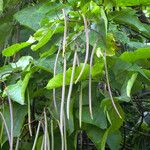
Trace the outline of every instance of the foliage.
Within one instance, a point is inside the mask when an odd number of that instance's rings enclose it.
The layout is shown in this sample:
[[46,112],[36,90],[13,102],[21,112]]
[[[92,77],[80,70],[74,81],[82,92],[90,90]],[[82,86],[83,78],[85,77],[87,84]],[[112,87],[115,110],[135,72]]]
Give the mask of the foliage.
[[21,1],[17,0],[0,0],[0,86],[0,143],[2,149],[50,149],[55,150],[62,149],[76,149],[79,142],[78,137],[85,132],[90,140],[98,150],[104,150],[106,147],[112,150],[123,149],[149,149],[150,115],[150,70],[150,48],[149,44],[150,40],[150,23],[149,19],[150,15],[149,0],[92,0],[65,0],[61,1],[57,0],[46,1],[30,0]]

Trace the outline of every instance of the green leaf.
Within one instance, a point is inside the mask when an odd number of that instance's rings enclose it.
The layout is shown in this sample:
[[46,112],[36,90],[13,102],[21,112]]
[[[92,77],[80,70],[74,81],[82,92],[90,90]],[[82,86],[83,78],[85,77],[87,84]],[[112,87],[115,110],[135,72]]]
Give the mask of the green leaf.
[[101,150],[105,150],[105,146],[108,135],[110,128],[108,128],[105,132],[102,138],[101,145]]
[[149,38],[150,36],[150,26],[146,24],[144,24],[141,22],[139,20],[136,15],[136,12],[134,10],[130,9],[123,9],[120,11],[115,11],[110,14],[109,13],[109,18],[110,20],[114,20],[116,22],[120,24],[124,24],[130,26],[132,29],[137,31],[141,33],[147,37]]
[[0,13],[3,12],[3,0],[0,0]]
[[[27,107],[25,106],[21,106],[17,104],[13,104],[13,121],[14,125],[13,134],[14,137],[19,137],[21,132],[21,128],[22,129],[25,118],[25,117],[27,114]],[[10,125],[11,127],[10,122],[10,113],[9,106],[7,105],[5,105],[4,113],[4,117],[6,120],[7,125],[9,130],[10,130]],[[5,143],[8,138],[6,132],[4,132],[3,136],[2,143]]]
[[[62,86],[63,77],[63,73],[61,73],[57,75],[51,79],[49,81],[46,87],[46,88],[50,90],[50,89],[57,88]],[[92,68],[92,76],[94,79],[94,76],[101,74],[102,74],[103,64],[99,64],[97,62]],[[87,64],[82,75],[80,79],[81,82],[81,80],[85,80],[87,79],[89,75],[89,71],[90,67],[89,64]],[[72,71],[72,67],[70,68],[66,71],[66,85],[69,85],[70,83],[71,75]],[[80,64],[80,66],[75,68],[74,81],[74,83],[77,78],[82,68],[82,65],[84,64]]]
[[91,141],[96,145],[97,145],[98,148],[100,144],[103,136],[104,134],[104,130],[101,129],[95,126],[91,125],[87,125],[83,127],[83,128],[86,132]]
[[17,44],[15,44],[3,50],[2,54],[5,56],[12,56],[13,55],[22,49],[30,45],[32,43],[24,42],[23,43]]
[[127,96],[130,97],[131,90],[136,79],[138,74],[136,73],[134,73],[129,80],[128,80],[126,89],[127,93]]
[[62,14],[61,9],[65,6],[61,3],[51,2],[47,2],[43,3],[36,4],[33,6],[29,6],[25,8],[20,11],[17,12],[14,16],[14,17],[19,23],[32,29],[35,31],[39,29],[41,27],[40,24],[42,20],[46,18],[46,19],[49,18],[50,20],[57,19],[58,19],[58,13],[59,11],[62,16]]
[[35,51],[37,50],[46,44],[51,38],[54,34],[58,27],[58,24],[54,25],[54,23],[50,28],[46,29],[45,33],[46,32],[45,34],[44,32],[44,36],[43,34],[41,38],[39,41],[36,45],[32,45],[31,48],[34,52]]
[[45,15],[49,10],[49,9],[46,5],[42,4],[37,4],[39,5],[36,5],[28,7],[25,8],[20,11],[17,12],[14,16],[14,17],[19,23],[32,29],[36,31],[36,30],[40,28],[40,23],[43,17],[44,19]]
[[[103,108],[95,107],[93,107],[93,119],[91,119],[89,111],[89,107],[84,106],[82,109],[82,122],[94,125],[102,129],[106,129],[107,127],[107,122],[106,115],[104,113]],[[78,112],[78,111],[76,111],[76,115],[79,119]]]
[[27,42],[18,43],[11,46],[3,50],[2,53],[4,56],[12,56],[13,55],[22,49],[30,45],[35,42],[34,38],[32,37],[31,36]]
[[113,150],[119,150],[120,148],[120,144],[122,139],[121,134],[121,133],[119,130],[113,133],[108,135],[107,141],[107,145],[108,144],[110,149]]
[[[61,73],[57,75],[50,80],[49,81],[46,87],[46,88],[50,90],[50,89],[57,88],[62,86],[63,77],[63,73]],[[87,64],[81,77],[80,80],[84,80],[87,79],[87,78],[89,74],[89,70],[90,66]],[[66,85],[69,85],[70,83],[71,76],[72,70],[72,68],[69,68],[66,72]],[[75,68],[74,81],[74,83],[77,78],[82,68],[82,64],[83,65],[82,63],[80,66]]]
[[[39,60],[34,61],[34,65],[39,68],[48,72],[53,73],[54,71],[54,64],[56,57],[56,55],[52,55],[51,57],[43,58],[37,59]],[[57,74],[62,72],[62,67],[59,61],[57,64],[57,71],[56,72]]]
[[[124,113],[121,107],[117,101],[116,102],[116,98],[115,100],[114,98],[116,106],[118,110],[121,115],[122,118],[119,117],[115,109],[114,108],[110,99],[103,99],[101,103],[101,107],[104,108],[105,113],[106,112],[108,120],[110,124],[110,129],[109,131],[110,133],[115,131],[119,129],[121,126],[123,122],[124,117]],[[117,121],[117,125],[116,123]]]
[[9,95],[12,100],[15,101],[20,104],[23,105],[25,104],[25,94],[26,88],[28,84],[31,74],[32,73],[27,73],[23,81],[21,80],[20,80],[15,84],[7,86],[7,90],[6,88],[7,92],[5,91],[3,94],[3,95],[7,94],[8,91],[8,93]]
[[12,65],[6,65],[2,67],[0,67],[0,80],[2,80],[6,78],[6,77],[10,75],[11,72],[12,74],[13,68],[10,66]]
[[121,59],[128,62],[132,62],[132,63],[136,61],[141,59],[145,59],[150,58],[150,47],[144,47],[146,48],[142,47],[144,48],[140,48],[133,52],[123,52],[125,53],[121,54],[120,59]]
[[11,63],[11,66],[16,69],[17,68],[21,68],[21,70],[24,70],[30,63],[33,59],[31,56],[25,56],[21,57],[16,63]]
[[116,0],[117,7],[118,6],[132,6],[145,5],[145,6],[150,5],[150,1],[148,0],[125,0],[127,1],[121,0]]

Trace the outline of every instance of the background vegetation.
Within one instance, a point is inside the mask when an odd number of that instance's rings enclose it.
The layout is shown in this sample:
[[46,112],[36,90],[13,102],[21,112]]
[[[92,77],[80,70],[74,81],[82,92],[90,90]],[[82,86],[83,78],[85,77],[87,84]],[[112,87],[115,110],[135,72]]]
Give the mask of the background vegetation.
[[149,19],[150,15],[150,0],[144,0],[65,0],[61,1],[57,0],[26,0],[22,1],[16,0],[0,0],[0,142],[2,150],[15,149],[25,150],[36,149],[52,150],[93,149],[101,150],[108,149],[115,150],[119,149],[132,150],[150,150],[150,73],[150,23]]

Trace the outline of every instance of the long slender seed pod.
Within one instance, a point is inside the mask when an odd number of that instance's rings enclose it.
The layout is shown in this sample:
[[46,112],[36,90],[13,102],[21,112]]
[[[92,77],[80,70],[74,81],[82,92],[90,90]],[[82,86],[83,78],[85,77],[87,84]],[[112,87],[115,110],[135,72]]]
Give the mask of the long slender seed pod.
[[78,77],[75,82],[75,84],[78,82],[82,75],[88,60],[89,50],[89,33],[87,23],[86,17],[83,15],[82,14],[83,17],[85,30],[86,38],[86,53],[84,63],[80,73]]
[[69,112],[70,107],[70,103],[72,91],[73,85],[74,76],[76,63],[77,56],[77,52],[75,51],[74,55],[73,64],[71,77],[70,82],[69,90],[67,100],[67,119],[69,119],[69,115],[70,113],[69,114],[70,110]]
[[[8,92],[7,92],[8,98],[9,107],[10,115],[10,125],[11,123],[10,130],[10,144],[11,142],[10,146],[10,150],[13,150],[13,112],[12,103]],[[5,90],[7,91],[7,89]]]
[[[61,49],[61,43],[58,50],[58,51],[56,55],[56,57],[54,65],[54,78],[56,76],[56,72],[57,68],[58,59]],[[56,112],[58,111],[56,100],[56,92],[54,88],[53,91],[53,101]]]
[[41,150],[45,149],[44,148],[44,134],[43,137],[41,146]]
[[67,141],[66,128],[66,123],[65,114],[63,119],[65,120],[63,120],[64,124],[64,149],[67,150]]
[[44,130],[44,150],[50,150],[50,144],[48,131],[47,120],[46,112],[44,108],[44,123],[45,121]]
[[6,131],[8,137],[9,143],[10,145],[11,143],[11,139],[8,127],[5,119],[2,113],[0,111],[0,114],[2,118]]
[[27,89],[27,93],[28,107],[28,124],[30,136],[32,136],[31,122],[31,113],[30,109],[31,111],[30,104],[30,100],[29,91]]
[[51,150],[54,150],[54,130],[53,132],[54,129],[53,124],[53,120],[51,118]]
[[94,53],[96,46],[96,42],[93,47],[90,59],[90,67],[89,80],[89,108],[91,119],[93,119],[92,105],[92,101],[91,88],[92,72],[92,68],[93,60]]
[[81,129],[82,123],[82,82],[80,88],[79,101],[79,126]]
[[18,137],[17,140],[15,150],[18,150],[19,149],[19,145],[20,137]]
[[62,10],[64,17],[64,31],[63,44],[63,58],[65,54],[66,45],[67,33],[67,16],[64,9],[62,9]]
[[[44,150],[47,150],[47,131],[46,124],[45,122],[44,129]],[[45,113],[44,115],[44,123],[45,121]]]
[[108,74],[107,62],[106,55],[106,51],[105,49],[104,56],[104,60],[105,70],[106,80],[109,94],[112,104],[116,112],[120,118],[122,118],[117,108],[113,98],[111,90],[110,85]]
[[60,130],[62,138],[62,150],[65,148],[63,148],[64,144],[64,140],[63,127],[63,122],[64,112],[64,108],[65,94],[65,89],[66,75],[66,59],[64,56],[64,63],[63,74],[63,78],[62,93],[61,103],[60,110]]
[[67,16],[64,9],[62,9],[62,10],[64,17],[64,30],[63,45],[63,55],[62,53],[63,61],[63,66],[64,64],[63,71],[63,78],[62,93],[61,101],[60,112],[60,125],[59,123],[60,128],[61,138],[62,146],[62,150],[64,150],[64,133],[63,128],[64,122],[63,124],[64,117],[63,119],[64,115],[64,109],[65,95],[65,91],[66,75],[66,60],[65,53],[66,47],[67,41],[66,43],[67,33]]
[[36,145],[39,133],[41,124],[41,122],[39,121],[36,133],[35,140],[34,138],[34,143],[32,149],[33,150],[34,150]]
[[[4,128],[4,126],[5,128],[4,123],[1,124],[0,135],[0,143],[1,143],[3,135]],[[9,137],[8,140],[9,142]]]

